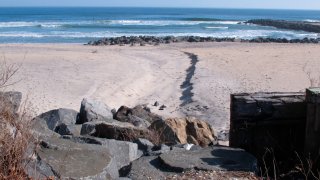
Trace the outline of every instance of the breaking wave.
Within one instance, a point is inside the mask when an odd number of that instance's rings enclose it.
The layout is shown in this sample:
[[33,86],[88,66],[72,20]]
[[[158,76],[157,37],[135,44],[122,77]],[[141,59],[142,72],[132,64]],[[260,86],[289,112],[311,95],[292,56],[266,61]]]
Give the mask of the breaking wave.
[[118,33],[106,31],[92,32],[71,32],[57,31],[42,33],[35,33],[18,31],[8,32],[4,32],[0,33],[0,37],[6,37],[11,38],[9,37],[32,38],[90,38],[99,38],[107,37],[130,36],[145,36],[143,35],[150,36],[191,36],[210,37],[225,38],[223,37],[235,38],[250,39],[260,37],[271,37],[278,38],[297,39],[301,39],[306,37],[309,38],[318,38],[318,33],[308,33],[289,31],[260,30],[235,30],[233,31],[225,31],[219,32],[221,31],[206,33],[148,33]]
[[23,21],[9,22],[0,22],[0,28],[11,28],[28,27],[51,28],[73,28],[86,27],[91,28],[104,26],[105,27],[117,25],[122,26],[184,26],[188,26],[204,24],[224,24],[228,25],[237,24],[241,21],[202,21],[189,21],[161,20],[95,20],[91,21],[87,21],[69,22],[27,22]]

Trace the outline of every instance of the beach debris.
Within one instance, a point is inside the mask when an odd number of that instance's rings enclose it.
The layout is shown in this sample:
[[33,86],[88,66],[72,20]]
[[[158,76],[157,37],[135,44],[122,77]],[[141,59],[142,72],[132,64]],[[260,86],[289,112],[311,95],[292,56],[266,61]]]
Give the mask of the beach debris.
[[163,106],[160,106],[159,110],[163,110],[167,107],[165,105],[161,105]]
[[159,102],[157,100],[154,104],[154,106],[157,106],[155,107],[159,106]]

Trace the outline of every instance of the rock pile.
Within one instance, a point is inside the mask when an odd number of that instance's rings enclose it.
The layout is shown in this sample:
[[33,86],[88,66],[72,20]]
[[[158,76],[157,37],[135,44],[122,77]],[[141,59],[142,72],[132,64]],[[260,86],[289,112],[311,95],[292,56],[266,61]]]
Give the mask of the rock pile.
[[230,42],[234,42],[236,38],[218,38],[210,37],[190,36],[178,36],[180,37],[170,36],[161,37],[155,36],[123,36],[119,37],[105,38],[95,41],[91,41],[86,45],[96,45],[94,46],[101,45],[135,45],[137,44],[141,46],[148,45],[152,45],[167,44],[181,42]]
[[274,38],[258,38],[248,39],[226,38],[205,37],[195,36],[181,36],[177,37],[171,36],[162,37],[152,36],[122,36],[118,37],[105,38],[95,41],[89,41],[86,45],[98,46],[121,45],[119,46],[128,45],[141,45],[139,46],[151,45],[168,44],[172,43],[187,42],[191,43],[200,42],[237,42],[258,43],[271,43],[269,42],[276,43],[320,43],[320,38],[312,38],[296,39]]
[[222,171],[241,171],[256,172],[256,162],[254,157],[240,149],[235,149],[227,147],[214,146],[216,137],[212,128],[209,124],[203,121],[191,118],[171,119],[164,120],[161,116],[152,113],[147,106],[137,106],[133,108],[122,106],[116,112],[103,103],[92,99],[83,99],[79,112],[69,109],[57,109],[42,114],[34,118],[33,125],[34,136],[39,140],[39,148],[35,148],[31,144],[27,156],[32,157],[26,168],[27,173],[33,178],[78,179],[119,179],[123,178],[138,179],[164,179],[168,176],[183,172],[188,169],[201,169],[205,171],[217,170]]

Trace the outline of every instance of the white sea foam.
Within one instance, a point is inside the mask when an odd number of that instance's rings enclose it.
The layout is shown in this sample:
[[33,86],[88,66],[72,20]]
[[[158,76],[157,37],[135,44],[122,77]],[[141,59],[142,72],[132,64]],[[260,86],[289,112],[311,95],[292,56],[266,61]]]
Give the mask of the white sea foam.
[[63,24],[40,24],[39,26],[43,28],[56,28],[63,27]]
[[157,37],[164,36],[190,36],[211,37],[224,38],[226,37],[233,38],[250,39],[260,37],[266,37],[281,38],[294,39],[299,38],[299,39],[307,37],[308,38],[318,38],[318,33],[307,33],[294,31],[276,30],[231,30],[229,31],[217,31],[202,33],[173,33],[175,32],[169,33],[119,33],[106,31],[92,32],[76,32],[60,31],[40,32],[36,33],[30,32],[20,31],[0,32],[0,37],[15,38],[13,37],[30,38],[98,38],[109,37],[130,36],[159,36]]
[[238,24],[243,22],[241,21],[214,21],[215,24],[220,24],[233,25]]
[[307,22],[316,23],[320,23],[320,20],[311,19],[307,19],[303,21]]
[[119,33],[113,33],[108,31],[94,32],[68,32],[54,31],[47,35],[49,37],[54,37],[71,38],[97,38],[110,37],[114,37],[121,36],[117,34]]
[[0,33],[0,37],[15,37],[30,38],[42,38],[46,36],[43,35],[38,33],[24,32],[12,32],[8,33]]
[[160,26],[177,25],[194,25],[201,24],[201,22],[191,21],[163,21],[159,20],[153,21],[145,21],[127,20],[115,20],[113,21],[109,21],[106,23],[113,25],[134,25],[139,26],[137,25],[150,26]]
[[32,22],[18,21],[14,22],[0,22],[0,28],[10,28],[29,27],[33,27],[50,28],[54,28],[61,27],[65,25],[73,25],[80,24],[93,23],[89,21],[69,22],[64,21],[58,22],[60,21],[54,22],[40,22],[36,21]]
[[177,25],[190,25],[209,24],[237,24],[241,21],[181,21],[163,20],[155,20],[151,21],[147,20],[114,20],[110,21],[100,21],[107,24],[118,25],[136,25],[155,26],[160,26]]
[[229,27],[213,26],[209,26],[204,28],[208,29],[228,29]]
[[13,27],[27,27],[33,26],[37,25],[33,22],[0,22],[0,27],[8,28]]
[[8,28],[31,27],[52,28],[60,28],[67,25],[70,25],[70,27],[75,26],[86,26],[88,25],[94,27],[94,26],[109,25],[122,25],[126,26],[133,25],[140,26],[138,25],[149,26],[182,26],[186,25],[189,26],[203,24],[221,24],[230,25],[237,24],[241,21],[185,21],[163,20],[94,20],[92,21],[77,21],[71,22],[67,21],[45,22],[40,22],[36,21],[32,22],[21,21],[5,22],[0,22],[0,28]]

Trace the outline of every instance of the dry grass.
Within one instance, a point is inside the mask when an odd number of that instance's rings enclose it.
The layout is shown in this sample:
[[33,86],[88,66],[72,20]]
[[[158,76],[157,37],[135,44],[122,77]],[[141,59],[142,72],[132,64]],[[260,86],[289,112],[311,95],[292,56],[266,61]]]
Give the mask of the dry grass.
[[277,160],[274,153],[273,149],[267,149],[262,157],[262,161],[260,165],[260,177],[263,179],[305,179],[320,180],[319,165],[316,161],[309,158],[310,157],[305,157],[296,152],[295,151],[293,157],[289,157],[289,159],[283,160]]
[[[14,110],[9,99],[1,95],[0,100],[0,163],[0,179],[9,180],[15,180],[30,179],[25,172],[25,167],[28,160],[26,156],[26,152],[29,144],[33,142],[32,134],[30,130],[30,122],[32,118],[28,116],[29,110],[26,102],[20,106],[20,110],[18,112],[14,112]],[[19,70],[19,66],[13,65],[9,65],[5,62],[0,62],[0,91],[2,91],[7,87],[17,82],[11,80],[15,73]]]
[[19,82],[20,81],[13,81],[13,76],[19,71],[20,67],[20,65],[16,64],[9,64],[4,60],[3,59],[0,63],[0,90],[2,90],[6,87],[12,86],[13,85]]
[[315,162],[315,160],[313,160],[310,158],[303,158],[305,159],[304,162],[297,152],[296,154],[298,161],[297,165],[296,165],[295,169],[303,175],[304,179],[311,179],[320,180],[320,173],[318,168]]

